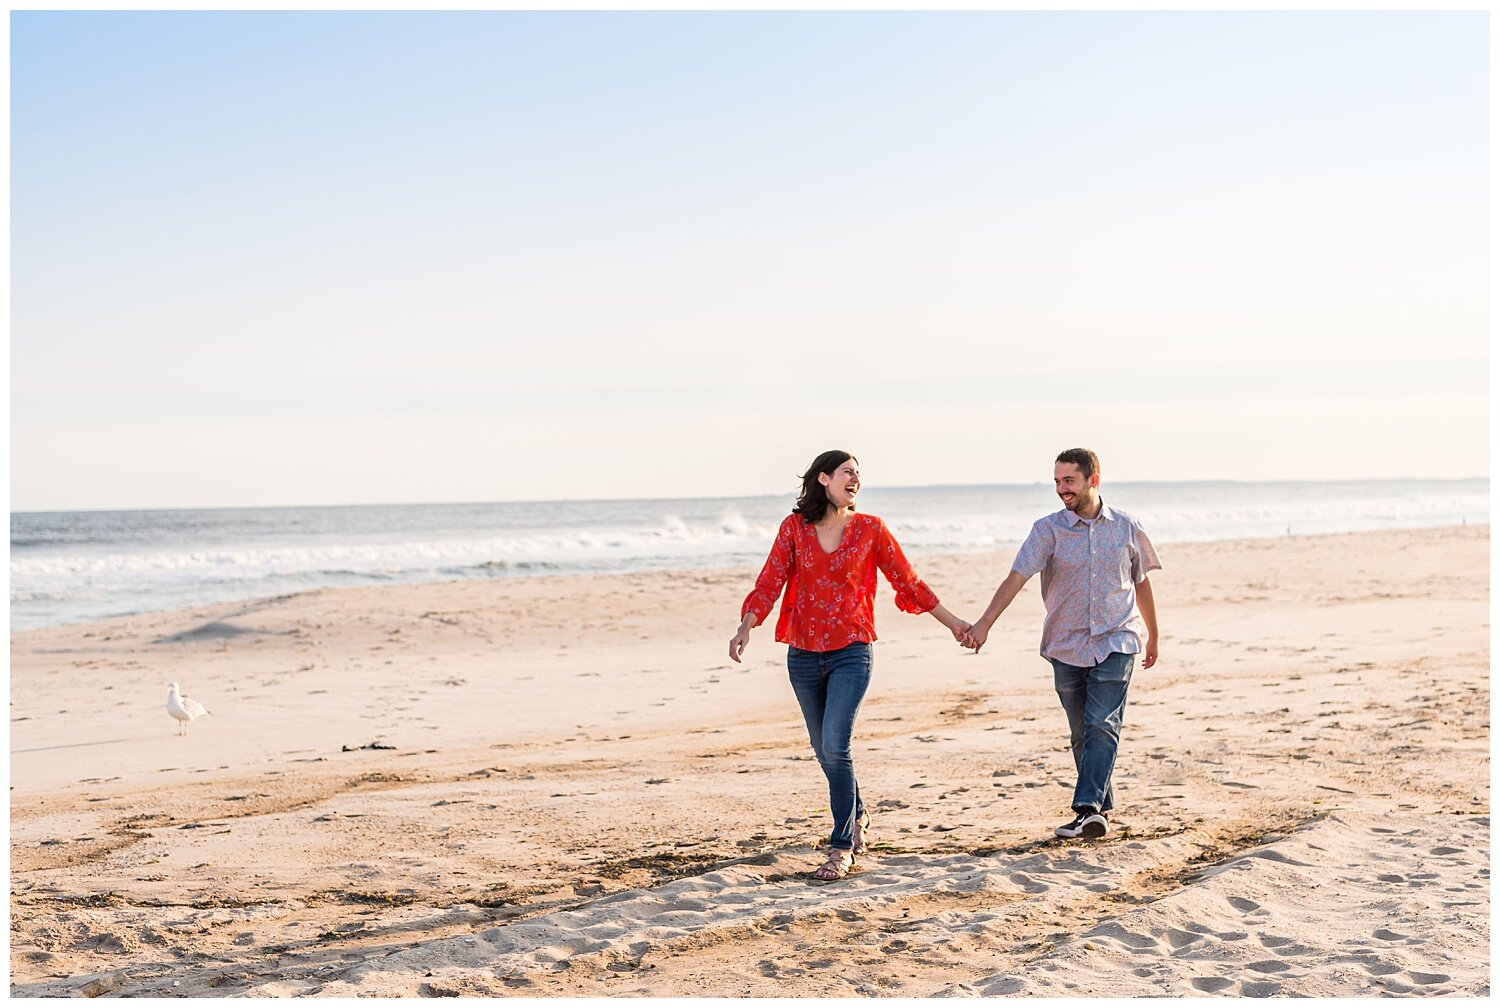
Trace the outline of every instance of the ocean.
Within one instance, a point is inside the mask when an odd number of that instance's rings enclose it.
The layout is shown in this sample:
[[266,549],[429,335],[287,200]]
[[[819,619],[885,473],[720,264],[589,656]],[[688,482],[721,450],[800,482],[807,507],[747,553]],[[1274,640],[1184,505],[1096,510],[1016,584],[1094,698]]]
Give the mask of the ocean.
[[[15,630],[198,605],[233,602],[326,587],[463,579],[759,565],[794,498],[789,494],[731,498],[128,511],[16,512],[11,515],[11,624]],[[1138,517],[1156,544],[1489,522],[1488,479],[1450,481],[1111,483],[1104,487],[1105,501]],[[858,509],[884,517],[909,556],[1001,550],[1017,546],[1035,519],[1060,507],[1050,484],[865,488]]]

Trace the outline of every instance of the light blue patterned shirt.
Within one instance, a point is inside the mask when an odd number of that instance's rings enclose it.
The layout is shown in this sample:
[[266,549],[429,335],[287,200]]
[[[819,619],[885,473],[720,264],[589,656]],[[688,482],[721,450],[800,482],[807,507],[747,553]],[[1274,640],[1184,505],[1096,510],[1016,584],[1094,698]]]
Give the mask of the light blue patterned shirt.
[[1136,603],[1135,585],[1161,566],[1153,547],[1138,521],[1125,513],[1102,503],[1097,517],[1089,521],[1064,508],[1035,521],[1011,568],[1026,579],[1040,572],[1042,596],[1047,610],[1040,650],[1041,656],[1077,666],[1092,667],[1114,652],[1140,653],[1145,626]]

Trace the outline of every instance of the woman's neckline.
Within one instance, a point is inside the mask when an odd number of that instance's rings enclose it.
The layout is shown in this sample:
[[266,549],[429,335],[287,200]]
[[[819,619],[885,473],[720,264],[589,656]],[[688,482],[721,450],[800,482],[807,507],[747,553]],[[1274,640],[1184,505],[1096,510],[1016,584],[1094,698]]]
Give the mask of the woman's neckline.
[[810,523],[819,552],[827,558],[837,554],[842,548],[847,538],[849,528],[859,515],[852,511],[840,530],[839,541],[832,551],[824,549],[819,533],[819,529],[817,523]]

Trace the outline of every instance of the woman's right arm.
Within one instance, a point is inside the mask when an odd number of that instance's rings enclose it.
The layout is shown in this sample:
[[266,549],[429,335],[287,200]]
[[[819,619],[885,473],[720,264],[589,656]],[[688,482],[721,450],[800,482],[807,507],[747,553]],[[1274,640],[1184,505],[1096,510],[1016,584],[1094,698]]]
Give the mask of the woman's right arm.
[[738,663],[749,640],[750,630],[764,621],[768,617],[795,565],[795,542],[792,523],[797,516],[788,516],[779,530],[767,559],[753,589],[742,604],[742,621],[737,632],[730,642],[729,653],[732,660]]
[[735,636],[730,640],[729,653],[732,660],[740,663],[743,652],[749,641],[750,631],[757,623],[757,616],[753,613],[749,613],[743,618]]

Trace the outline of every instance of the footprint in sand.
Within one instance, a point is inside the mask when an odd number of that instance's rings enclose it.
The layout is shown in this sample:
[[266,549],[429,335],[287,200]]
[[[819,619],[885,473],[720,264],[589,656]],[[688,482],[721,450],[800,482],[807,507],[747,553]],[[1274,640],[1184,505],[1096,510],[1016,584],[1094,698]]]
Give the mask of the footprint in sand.
[[[1021,993],[1025,986],[1024,980],[1014,977],[1002,977],[986,982],[982,992],[976,992],[986,997],[1005,996]],[[957,985],[959,990],[968,990],[972,993],[972,989],[968,989],[965,985]]]
[[1238,897],[1228,897],[1227,900],[1231,906],[1243,913],[1251,913],[1261,909],[1260,905],[1250,900]]
[[1018,872],[1010,875],[1009,880],[1028,894],[1040,894],[1049,891],[1050,886],[1040,882],[1023,873]]
[[[1181,931],[1168,927],[1166,931],[1166,937],[1175,951],[1201,939],[1204,935]],[[1222,984],[1216,987],[1206,988],[1200,987],[1199,989],[1215,990],[1230,984],[1230,981],[1219,978],[1195,978],[1193,985],[1197,986],[1199,979],[1216,981],[1223,980]]]
[[1253,982],[1247,981],[1241,983],[1239,993],[1246,997],[1272,997],[1280,992],[1281,984],[1275,981],[1263,982]]
[[1450,976],[1442,974],[1432,974],[1414,971],[1407,972],[1418,985],[1432,985],[1446,983],[1450,981]]
[[1372,960],[1361,963],[1361,966],[1369,973],[1374,976],[1387,976],[1401,971],[1400,967],[1392,964],[1377,960]]
[[1209,993],[1214,993],[1232,986],[1234,982],[1228,978],[1218,977],[1194,977],[1191,981],[1191,985],[1197,990]]
[[1112,922],[1095,929],[1090,935],[1095,936],[1112,938],[1116,941],[1136,951],[1157,947],[1159,944],[1153,937],[1125,930]]
[[1290,965],[1284,961],[1272,959],[1254,962],[1247,964],[1246,968],[1257,972],[1266,973],[1272,973],[1283,972],[1290,969]]

